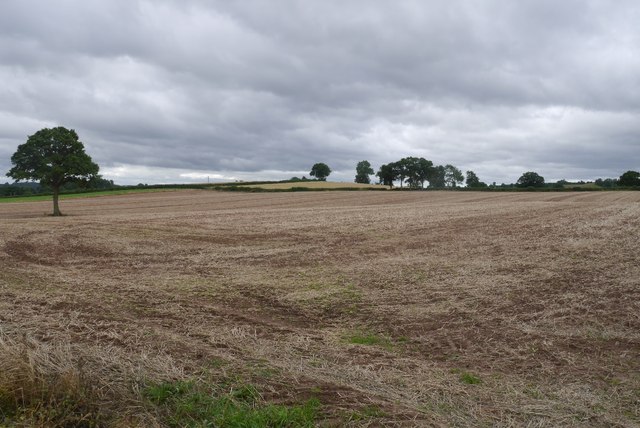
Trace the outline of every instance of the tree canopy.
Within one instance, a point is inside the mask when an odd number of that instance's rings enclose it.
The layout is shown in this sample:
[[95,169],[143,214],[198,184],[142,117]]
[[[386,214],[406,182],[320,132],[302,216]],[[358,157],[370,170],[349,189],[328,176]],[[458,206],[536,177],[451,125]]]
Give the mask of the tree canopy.
[[331,170],[327,164],[323,163],[317,163],[312,166],[311,172],[310,170],[310,175],[315,177],[319,180],[321,181],[325,181],[328,176],[330,175],[331,171]]
[[631,187],[640,186],[640,173],[636,171],[631,171],[631,170],[622,174],[617,182],[621,186],[626,186]]
[[28,137],[27,142],[18,146],[17,150],[11,158],[12,167],[6,175],[18,181],[23,180],[39,181],[41,185],[51,187],[53,194],[53,216],[61,215],[58,203],[58,197],[61,186],[68,183],[86,183],[97,176],[99,168],[85,152],[83,143],[79,141],[78,135],[73,129],[69,130],[63,127],[45,128]]
[[480,181],[477,175],[472,171],[467,171],[466,174],[466,183],[467,187],[478,187]]
[[396,178],[396,173],[394,169],[393,164],[384,164],[380,166],[379,171],[375,174],[379,179],[380,183],[388,186],[393,187],[393,182]]
[[446,184],[445,179],[445,167],[441,165],[437,165],[439,166],[435,166],[430,170],[428,178],[430,188],[444,188]]
[[379,177],[381,183],[392,187],[394,181],[400,180],[400,187],[403,187],[405,180],[411,188],[419,188],[424,187],[424,183],[430,179],[433,163],[423,158],[409,157],[405,157],[398,161],[387,164],[381,166],[377,174],[375,175]]
[[486,183],[480,181],[479,177],[475,174],[475,172],[470,170],[466,172],[466,182],[465,182],[468,188],[481,188],[488,187]]
[[543,187],[545,183],[544,178],[535,172],[529,171],[531,172],[526,172],[518,179],[517,184],[520,187]]
[[450,164],[447,164],[444,168],[444,177],[446,186],[455,188],[464,181],[464,176],[461,170]]
[[374,174],[374,171],[370,164],[367,160],[363,160],[358,163],[356,167],[356,171],[355,182],[357,183],[370,184],[370,178],[369,176]]

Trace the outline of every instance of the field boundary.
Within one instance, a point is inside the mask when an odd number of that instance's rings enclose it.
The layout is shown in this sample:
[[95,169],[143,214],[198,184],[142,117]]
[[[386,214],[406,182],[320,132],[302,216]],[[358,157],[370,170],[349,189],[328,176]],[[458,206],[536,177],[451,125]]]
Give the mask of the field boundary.
[[[339,186],[333,187],[313,187],[305,186],[306,181],[265,181],[193,184],[168,184],[121,186],[110,189],[82,189],[60,192],[61,199],[99,196],[106,196],[174,190],[210,190],[230,192],[261,193],[302,192],[352,191],[393,191],[398,192],[421,191],[490,192],[581,192],[640,191],[640,187],[627,187],[605,188],[576,186],[559,188],[536,188],[532,187],[522,188],[515,187],[473,188],[464,187],[446,188],[430,188],[418,189],[406,187],[402,188],[395,187],[390,190],[387,186],[373,187]],[[51,191],[28,195],[0,196],[0,203],[15,202],[31,202],[49,200],[52,195]],[[288,184],[303,184],[284,188],[266,188],[258,186],[274,184]],[[309,180],[310,183],[318,183],[317,181]]]

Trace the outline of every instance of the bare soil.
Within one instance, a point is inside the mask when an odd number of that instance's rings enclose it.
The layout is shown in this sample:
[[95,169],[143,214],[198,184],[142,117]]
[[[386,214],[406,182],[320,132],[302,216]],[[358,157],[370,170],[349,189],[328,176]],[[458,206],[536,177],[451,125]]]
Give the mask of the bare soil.
[[[37,341],[104,355],[104,360],[163,358],[171,363],[148,376],[189,377],[213,367],[236,374],[259,386],[267,402],[294,403],[315,396],[321,400],[325,424],[429,426],[640,426],[640,192],[513,193],[447,192],[352,192],[252,194],[192,190],[70,200],[60,203],[65,218],[49,218],[50,202],[0,204],[0,332],[9,336],[27,335]],[[356,420],[348,416],[371,405],[381,410],[375,417]],[[379,344],[354,344],[356,335],[380,338]]]

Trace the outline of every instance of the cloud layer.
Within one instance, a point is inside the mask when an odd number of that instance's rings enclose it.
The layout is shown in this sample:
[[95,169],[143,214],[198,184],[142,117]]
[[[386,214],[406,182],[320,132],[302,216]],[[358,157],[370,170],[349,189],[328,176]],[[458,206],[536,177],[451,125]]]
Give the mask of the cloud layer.
[[157,1],[3,0],[0,11],[0,174],[9,170],[9,158],[17,146],[41,127],[61,125],[76,129],[105,176],[120,183],[201,181],[208,176],[215,179],[280,179],[307,174],[313,162],[326,161],[336,173],[330,178],[352,181],[357,161],[367,159],[375,166],[407,156],[417,156],[475,171],[486,182],[514,182],[523,171],[534,170],[549,179],[581,179],[618,176],[627,169],[640,169],[640,5],[637,1],[550,0],[414,1],[382,2],[372,1]]

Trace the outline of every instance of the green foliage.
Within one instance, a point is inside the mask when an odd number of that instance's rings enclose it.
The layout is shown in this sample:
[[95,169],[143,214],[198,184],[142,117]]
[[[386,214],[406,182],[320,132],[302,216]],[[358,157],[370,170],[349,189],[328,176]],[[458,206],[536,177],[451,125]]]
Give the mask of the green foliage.
[[480,182],[480,181],[477,175],[472,171],[467,171],[466,174],[466,183],[467,187],[477,187]]
[[[423,158],[411,157],[405,157],[398,161],[387,164],[381,166],[377,174],[382,184],[393,186],[394,181],[399,180],[401,189],[406,182],[411,189],[419,189],[424,188],[425,181],[429,181],[429,188],[441,188],[448,187],[455,188],[464,181],[464,176],[462,172],[454,166],[449,164],[445,166],[440,165],[434,166],[432,161]],[[480,183],[476,176],[472,173],[477,181],[477,187],[487,187],[485,183]]]
[[13,165],[7,175],[17,180],[35,180],[52,188],[59,187],[66,183],[88,181],[97,175],[99,168],[84,151],[84,145],[78,140],[78,136],[74,130],[69,130],[63,127],[51,128],[45,128],[28,137],[27,142],[18,146],[17,150],[10,159]]
[[617,183],[621,186],[629,187],[633,187],[640,186],[640,173],[636,171],[627,171],[621,175]]
[[427,179],[429,182],[429,188],[444,188],[446,185],[445,175],[446,171],[444,166],[440,165],[431,168],[429,175]]
[[367,160],[363,160],[358,163],[356,167],[356,171],[355,182],[357,183],[370,184],[370,178],[369,176],[374,174],[374,171],[370,164]]
[[464,176],[461,170],[450,164],[447,164],[444,168],[444,180],[447,187],[451,187],[455,188],[464,181]]
[[432,162],[423,158],[409,157],[405,157],[398,161],[387,164],[381,166],[377,174],[381,183],[392,187],[395,180],[399,180],[401,189],[406,181],[410,188],[416,189],[424,187],[424,182],[427,181],[432,173]]
[[423,158],[407,157],[402,159],[398,162],[406,176],[407,182],[411,188],[415,189],[424,187],[424,183],[428,178],[430,170],[433,165],[432,162]]
[[464,372],[460,374],[460,381],[467,384],[472,384],[472,385],[481,383],[481,379],[478,377],[472,374],[467,372]]
[[311,172],[310,170],[310,175],[317,178],[317,179],[321,181],[325,181],[328,176],[330,175],[331,171],[330,167],[327,165],[323,163],[317,163],[312,166]]
[[617,186],[617,180],[611,178],[601,179],[603,178],[599,178],[595,180],[595,184],[600,187],[606,189],[611,189]]
[[167,425],[174,427],[218,426],[231,427],[313,427],[317,418],[320,404],[317,400],[310,400],[301,405],[291,406],[264,404],[258,391],[253,385],[231,385],[227,391],[220,387],[212,387],[204,384],[191,381],[154,384],[144,389],[143,394],[150,402],[158,407],[164,418]]
[[24,196],[33,194],[35,191],[39,190],[40,186],[36,185],[38,187],[29,186],[20,183],[12,184],[7,183],[3,185],[0,183],[0,196]]
[[544,178],[535,172],[526,172],[519,178],[517,182],[517,186],[522,188],[533,187],[533,188],[544,187],[545,182]]
[[60,215],[58,204],[58,194],[62,186],[68,183],[87,183],[97,176],[99,168],[84,151],[84,145],[79,141],[78,136],[74,130],[69,130],[63,127],[51,128],[45,128],[28,137],[27,142],[18,146],[17,150],[11,158],[13,166],[6,175],[17,180],[37,180],[44,186],[50,187],[53,191],[54,215]]
[[382,336],[374,333],[368,332],[357,332],[349,336],[345,339],[350,343],[353,344],[373,346],[381,346],[387,348],[391,348],[393,345],[391,341],[388,337]]
[[75,191],[88,189],[93,190],[103,190],[112,189],[118,187],[112,180],[108,180],[99,175],[95,175],[87,181],[77,182],[71,182],[67,183],[61,187],[61,192],[70,191]]
[[393,183],[397,178],[397,172],[394,167],[393,163],[387,164],[382,165],[376,175],[379,179],[379,182],[383,184],[388,186],[393,187]]
[[409,172],[409,167],[410,169],[408,158],[404,158],[392,164],[396,173],[397,178],[400,182],[400,187],[402,188],[405,180]]
[[466,184],[468,188],[475,188],[475,189],[488,187],[486,183],[480,181],[477,175],[472,171],[467,171],[466,174]]

